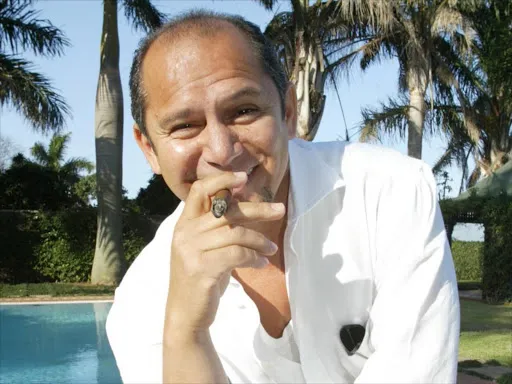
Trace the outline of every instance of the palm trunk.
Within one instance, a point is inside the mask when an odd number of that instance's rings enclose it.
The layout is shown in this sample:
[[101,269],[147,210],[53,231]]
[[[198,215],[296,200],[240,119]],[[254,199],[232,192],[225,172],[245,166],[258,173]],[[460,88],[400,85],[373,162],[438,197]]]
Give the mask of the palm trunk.
[[[312,141],[317,133],[323,113],[325,105],[325,98],[324,91],[326,74],[325,70],[323,52],[319,41],[313,42],[307,40],[304,34],[304,26],[299,24],[297,29],[296,42],[296,55],[293,75],[291,80],[295,84],[297,95],[298,108],[297,137],[307,140]],[[308,2],[304,0],[300,4],[300,11],[303,15],[307,12]]]
[[409,156],[421,159],[422,157],[422,146],[423,130],[425,114],[425,100],[427,81],[426,71],[413,66],[408,70],[407,77],[407,82],[409,93],[409,103],[410,107],[408,111],[408,141],[407,148]]
[[97,179],[97,190],[98,212],[96,246],[91,277],[92,284],[119,284],[126,270],[126,261],[123,254],[122,241],[122,220],[121,213],[122,191],[122,154],[123,132],[123,99],[119,68],[119,44],[117,20],[117,0],[103,0],[103,26],[100,53],[100,70],[97,89],[95,115],[95,132]]

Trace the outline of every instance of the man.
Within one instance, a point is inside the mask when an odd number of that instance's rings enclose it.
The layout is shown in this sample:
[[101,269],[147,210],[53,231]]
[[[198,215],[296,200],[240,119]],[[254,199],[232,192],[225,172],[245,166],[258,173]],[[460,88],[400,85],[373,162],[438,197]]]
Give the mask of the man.
[[[436,197],[436,185],[426,164],[389,150],[362,144],[330,143],[316,144],[294,139],[297,111],[295,89],[288,83],[271,46],[256,27],[240,18],[197,12],[179,17],[143,41],[134,58],[130,82],[136,139],[155,173],[162,174],[168,186],[183,202],[161,225],[153,241],[141,252],[120,284],[107,323],[108,336],[124,383],[216,383],[239,382],[314,383],[455,382],[459,325],[459,306],[454,270]],[[233,195],[226,214],[217,219],[210,211],[213,195],[227,189]]]

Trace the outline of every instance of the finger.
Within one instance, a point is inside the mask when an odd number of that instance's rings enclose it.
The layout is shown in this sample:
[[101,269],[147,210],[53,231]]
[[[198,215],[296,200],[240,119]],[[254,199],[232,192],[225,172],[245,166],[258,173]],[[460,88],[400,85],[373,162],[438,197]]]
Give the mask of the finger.
[[198,232],[204,232],[229,225],[241,225],[250,223],[279,220],[284,216],[285,212],[284,204],[280,203],[252,202],[242,202],[232,201],[229,209],[224,216],[217,218],[210,214],[206,214],[196,219],[197,223]]
[[190,219],[198,217],[209,211],[211,204],[211,199],[215,194],[221,190],[226,189],[230,190],[236,187],[243,185],[247,180],[247,174],[244,172],[224,172],[224,173],[217,175],[204,178],[193,183],[187,197],[182,215],[183,218]]
[[263,255],[272,255],[276,253],[278,246],[258,231],[241,226],[231,227],[225,226],[218,229],[203,233],[201,236],[201,244],[200,249],[205,252],[234,245],[240,246],[246,248],[251,249]]

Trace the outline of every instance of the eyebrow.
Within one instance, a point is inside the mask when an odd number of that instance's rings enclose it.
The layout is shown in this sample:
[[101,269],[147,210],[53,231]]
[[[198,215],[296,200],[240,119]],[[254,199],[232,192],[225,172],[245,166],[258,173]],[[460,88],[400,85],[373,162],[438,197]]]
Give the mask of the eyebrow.
[[224,102],[229,101],[227,102],[233,101],[239,98],[250,96],[251,97],[258,97],[261,95],[261,91],[259,89],[252,87],[249,86],[242,88],[239,90],[230,95],[223,100],[222,101]]
[[[186,120],[193,115],[193,109],[189,108],[184,108],[175,113],[172,113],[164,116],[159,122],[160,127],[165,127],[174,121],[179,120]],[[224,99],[222,99],[222,102],[232,102],[243,97],[257,97],[261,96],[262,92],[258,89],[253,87],[248,86],[243,88],[242,88],[231,94]]]
[[159,122],[160,127],[165,127],[172,122],[178,120],[185,120],[189,118],[193,113],[192,109],[188,108],[184,108],[175,113],[169,114],[164,116]]

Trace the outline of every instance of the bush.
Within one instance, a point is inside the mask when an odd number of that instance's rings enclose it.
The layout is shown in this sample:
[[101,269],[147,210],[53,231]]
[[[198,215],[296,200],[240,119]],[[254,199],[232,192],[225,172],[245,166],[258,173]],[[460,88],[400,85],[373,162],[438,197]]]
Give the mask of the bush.
[[485,224],[485,241],[483,263],[482,292],[484,299],[491,303],[512,302],[512,200],[503,196],[502,197],[488,200],[485,205],[484,216]]
[[41,241],[41,236],[37,211],[25,211],[3,210],[0,213],[0,283],[6,283],[13,284],[27,282],[41,282],[45,280],[34,270],[35,258],[35,249]]
[[452,246],[452,253],[458,282],[459,281],[466,280],[477,281],[481,281],[482,277],[482,266],[483,250],[484,242],[457,241],[453,241]]
[[[96,208],[88,208],[48,212],[31,211],[27,212],[13,211],[0,213],[0,248],[2,252],[0,259],[0,282],[12,284],[48,282],[64,282],[68,283],[89,282],[94,254],[96,231]],[[153,222],[148,218],[129,213],[123,219],[123,245],[125,257],[130,265],[143,248],[152,238],[159,223]]]
[[446,224],[450,226],[458,222],[464,222],[467,218],[472,222],[479,221],[484,224],[485,239],[482,256],[482,296],[490,303],[512,302],[512,198],[503,193],[501,195],[487,198],[472,196],[467,199],[459,201],[447,200],[441,202],[441,207]]
[[92,266],[94,252],[96,221],[96,211],[92,208],[71,211],[73,210],[48,213],[41,213],[40,227],[42,240],[40,245],[36,250],[36,261],[35,270],[53,282],[67,282],[72,283],[88,281]]

